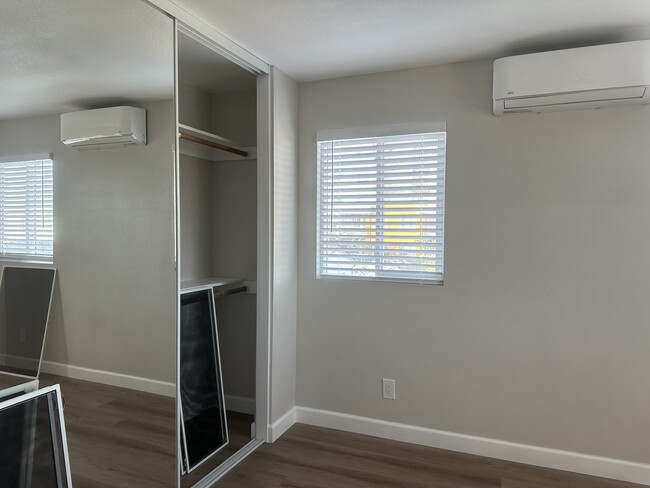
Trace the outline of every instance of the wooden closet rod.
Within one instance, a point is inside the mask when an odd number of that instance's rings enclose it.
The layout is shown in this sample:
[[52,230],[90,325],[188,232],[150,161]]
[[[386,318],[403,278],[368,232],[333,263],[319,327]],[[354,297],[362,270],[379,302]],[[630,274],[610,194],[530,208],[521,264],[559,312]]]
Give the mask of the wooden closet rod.
[[236,287],[227,289],[219,290],[215,290],[213,293],[215,298],[219,298],[221,297],[235,294],[245,292],[248,290],[248,286],[239,286],[241,287]]
[[225,151],[245,157],[248,157],[248,152],[237,148],[232,147],[222,144],[214,142],[195,136],[182,133],[180,135],[180,139],[186,140],[192,142],[204,145],[217,149]]

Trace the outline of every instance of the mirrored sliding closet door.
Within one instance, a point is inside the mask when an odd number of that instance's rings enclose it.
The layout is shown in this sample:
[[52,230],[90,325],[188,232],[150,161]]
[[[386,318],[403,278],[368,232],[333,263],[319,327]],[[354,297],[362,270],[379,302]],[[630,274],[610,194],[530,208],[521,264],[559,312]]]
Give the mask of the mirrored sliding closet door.
[[[174,487],[177,479],[176,402],[176,344],[177,286],[174,211],[176,131],[174,101],[174,22],[171,17],[142,0],[3,0],[0,7],[0,267],[30,267],[56,270],[42,354],[35,375],[22,375],[1,366],[33,340],[32,331],[0,304],[0,392],[29,383],[24,392],[59,384],[67,441],[71,482],[76,487]],[[21,184],[29,189],[22,203],[13,198]],[[15,211],[10,220],[2,220],[9,210]]]

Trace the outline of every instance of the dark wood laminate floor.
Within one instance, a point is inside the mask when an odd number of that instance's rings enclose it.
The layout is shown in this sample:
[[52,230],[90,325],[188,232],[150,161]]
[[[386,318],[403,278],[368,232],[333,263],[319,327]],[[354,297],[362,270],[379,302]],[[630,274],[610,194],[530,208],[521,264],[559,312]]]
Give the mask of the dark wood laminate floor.
[[175,483],[175,402],[172,398],[121,388],[46,374],[40,376],[41,387],[59,383],[65,402],[64,416],[66,427],[73,484],[74,488],[150,488],[173,487]]
[[[214,486],[218,488],[508,488],[639,488],[643,486],[502,461],[299,424],[295,424],[277,443],[263,445]],[[135,391],[44,374],[41,378],[41,386],[60,383],[66,402],[65,414],[74,488],[142,487],[174,487],[175,462],[174,399]],[[231,414],[232,429],[238,424],[241,432],[231,434],[231,444],[214,462],[228,455],[246,442],[251,418]],[[206,473],[196,472],[197,480]]]
[[[74,488],[158,488],[175,486],[176,463],[175,458],[175,402],[173,398],[122,388],[46,374],[40,376],[40,387],[59,383],[65,402],[65,419],[73,484]],[[250,440],[252,416],[228,411],[229,445],[195,471],[183,478],[182,487],[189,488]],[[6,386],[13,386],[26,380],[9,376],[5,380]]]
[[30,378],[18,376],[11,375],[0,371],[0,390],[29,382]]
[[275,443],[263,445],[216,484],[215,488],[443,488],[641,488],[642,485],[620,482],[453,452],[305,425],[296,424]]

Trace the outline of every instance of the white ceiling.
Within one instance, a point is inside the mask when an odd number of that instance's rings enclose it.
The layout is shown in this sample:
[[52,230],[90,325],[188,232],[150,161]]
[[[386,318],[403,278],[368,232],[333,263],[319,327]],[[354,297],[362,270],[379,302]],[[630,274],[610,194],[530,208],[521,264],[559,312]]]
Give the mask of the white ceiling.
[[275,65],[300,82],[336,77],[554,49],[646,38],[650,38],[650,0],[173,0],[179,5],[267,62]]
[[173,98],[173,25],[171,19],[143,2],[133,0],[0,0],[0,120],[58,113],[110,105],[136,103]]
[[[650,38],[650,0],[173,0],[270,64],[274,64],[297,80],[304,81],[552,49],[645,38]],[[173,97],[173,41],[171,20],[141,0],[0,0],[0,120],[120,104],[141,103]],[[252,83],[250,75],[236,67],[224,65],[218,70],[207,70],[205,52],[192,49],[182,72],[209,91],[245,88]]]

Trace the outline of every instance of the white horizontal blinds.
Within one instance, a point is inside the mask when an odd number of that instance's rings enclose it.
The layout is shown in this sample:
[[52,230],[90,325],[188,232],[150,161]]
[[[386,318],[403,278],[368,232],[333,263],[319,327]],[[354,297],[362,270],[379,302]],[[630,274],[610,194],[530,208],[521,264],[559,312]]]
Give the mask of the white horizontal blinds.
[[40,259],[53,257],[53,159],[43,158],[29,160],[0,162],[0,255],[7,257],[33,258]]
[[319,176],[318,229],[318,276],[334,276],[376,280],[443,283],[445,150],[446,146],[446,131],[413,134],[318,141]]

